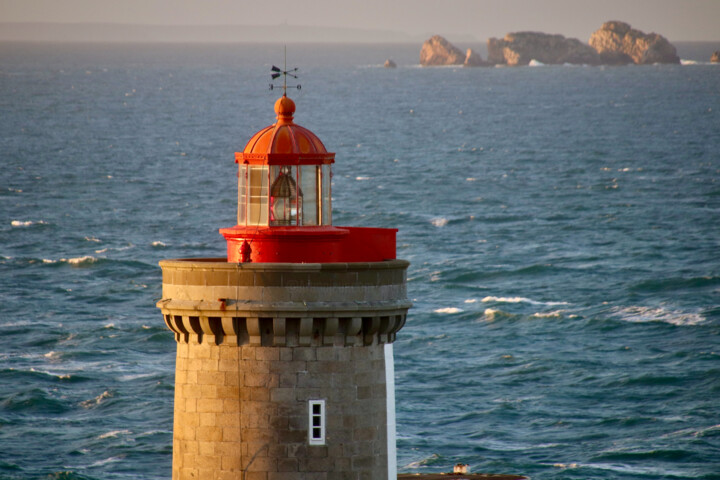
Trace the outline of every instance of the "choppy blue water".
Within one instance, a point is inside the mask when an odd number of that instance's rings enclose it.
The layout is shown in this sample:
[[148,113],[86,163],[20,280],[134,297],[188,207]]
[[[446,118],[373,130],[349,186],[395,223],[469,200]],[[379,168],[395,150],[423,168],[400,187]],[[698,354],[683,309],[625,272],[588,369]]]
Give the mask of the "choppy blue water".
[[[291,66],[300,66],[302,90],[290,93],[298,105],[296,122],[315,131],[337,155],[333,188],[335,225],[399,227],[399,257],[411,260],[408,288],[415,307],[396,344],[398,463],[402,472],[447,472],[456,461],[470,464],[472,471],[527,474],[534,479],[720,479],[720,65],[464,69],[416,67],[418,48],[405,46],[290,46]],[[216,229],[234,224],[236,191],[234,154],[254,132],[272,122],[275,93],[267,91],[269,65],[282,61],[282,46],[61,46],[0,44],[0,479],[166,479],[170,477],[175,343],[154,304],[161,296],[160,258],[223,256],[225,244]],[[379,67],[388,56],[399,62],[397,70]]]

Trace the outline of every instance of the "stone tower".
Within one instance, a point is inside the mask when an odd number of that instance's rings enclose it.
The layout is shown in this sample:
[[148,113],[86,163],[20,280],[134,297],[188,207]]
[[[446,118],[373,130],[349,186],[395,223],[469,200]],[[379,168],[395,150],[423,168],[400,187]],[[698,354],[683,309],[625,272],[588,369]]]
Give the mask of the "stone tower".
[[392,343],[405,322],[409,304],[406,293],[406,261],[395,259],[395,229],[332,227],[330,184],[334,156],[312,132],[294,123],[295,103],[284,95],[275,104],[277,122],[255,134],[236,158],[238,165],[238,225],[220,230],[227,242],[227,258],[176,259],[160,261],[163,274],[163,298],[157,304],[177,342],[172,479],[231,480],[383,480],[396,478],[394,391]]

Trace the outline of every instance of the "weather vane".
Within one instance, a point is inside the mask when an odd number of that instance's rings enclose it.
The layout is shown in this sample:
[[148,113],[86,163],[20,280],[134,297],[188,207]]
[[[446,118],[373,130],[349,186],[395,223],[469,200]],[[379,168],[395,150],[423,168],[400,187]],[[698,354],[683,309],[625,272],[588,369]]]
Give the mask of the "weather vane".
[[[287,50],[285,46],[284,67],[281,69],[274,65],[271,68],[271,79],[275,81],[278,77],[283,76],[283,95],[286,95],[287,91],[287,88],[297,88],[298,90],[302,89],[300,84],[294,85],[287,85],[287,77],[289,76],[295,79],[298,79],[298,75],[293,72],[298,72],[298,68],[294,68],[290,70],[287,70]],[[271,83],[270,84],[270,90],[273,90],[275,88],[280,88]]]

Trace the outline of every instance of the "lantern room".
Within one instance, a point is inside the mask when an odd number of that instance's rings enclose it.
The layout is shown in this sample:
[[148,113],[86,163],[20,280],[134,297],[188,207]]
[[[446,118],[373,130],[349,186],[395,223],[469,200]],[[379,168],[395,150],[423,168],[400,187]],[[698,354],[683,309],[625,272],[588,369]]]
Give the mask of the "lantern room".
[[253,135],[242,152],[235,153],[235,160],[238,165],[238,199],[237,224],[233,227],[219,229],[227,242],[227,261],[241,263],[251,262],[274,263],[326,263],[371,262],[396,259],[396,229],[364,227],[337,227],[332,225],[331,170],[336,155],[327,151],[322,141],[311,131],[294,123],[295,103],[284,95],[275,102],[276,122]]
[[296,103],[284,95],[274,103],[278,122],[257,132],[249,141],[243,151],[236,153],[236,162],[239,166],[238,175],[238,206],[237,225],[242,226],[314,226],[331,225],[331,165],[334,161],[334,153],[328,153],[321,140],[309,130],[292,122]]

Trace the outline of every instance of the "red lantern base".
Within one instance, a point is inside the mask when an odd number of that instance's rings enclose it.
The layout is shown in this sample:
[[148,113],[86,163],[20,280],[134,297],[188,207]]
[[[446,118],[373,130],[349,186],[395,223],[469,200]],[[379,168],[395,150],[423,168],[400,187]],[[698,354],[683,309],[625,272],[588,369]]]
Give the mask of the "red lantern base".
[[[259,263],[333,263],[376,262],[396,259],[396,235],[397,229],[329,226],[319,227],[274,227],[260,226],[254,227],[237,226],[218,230],[227,240],[227,262],[240,263],[244,260]],[[242,249],[245,241],[251,248],[250,255]]]

